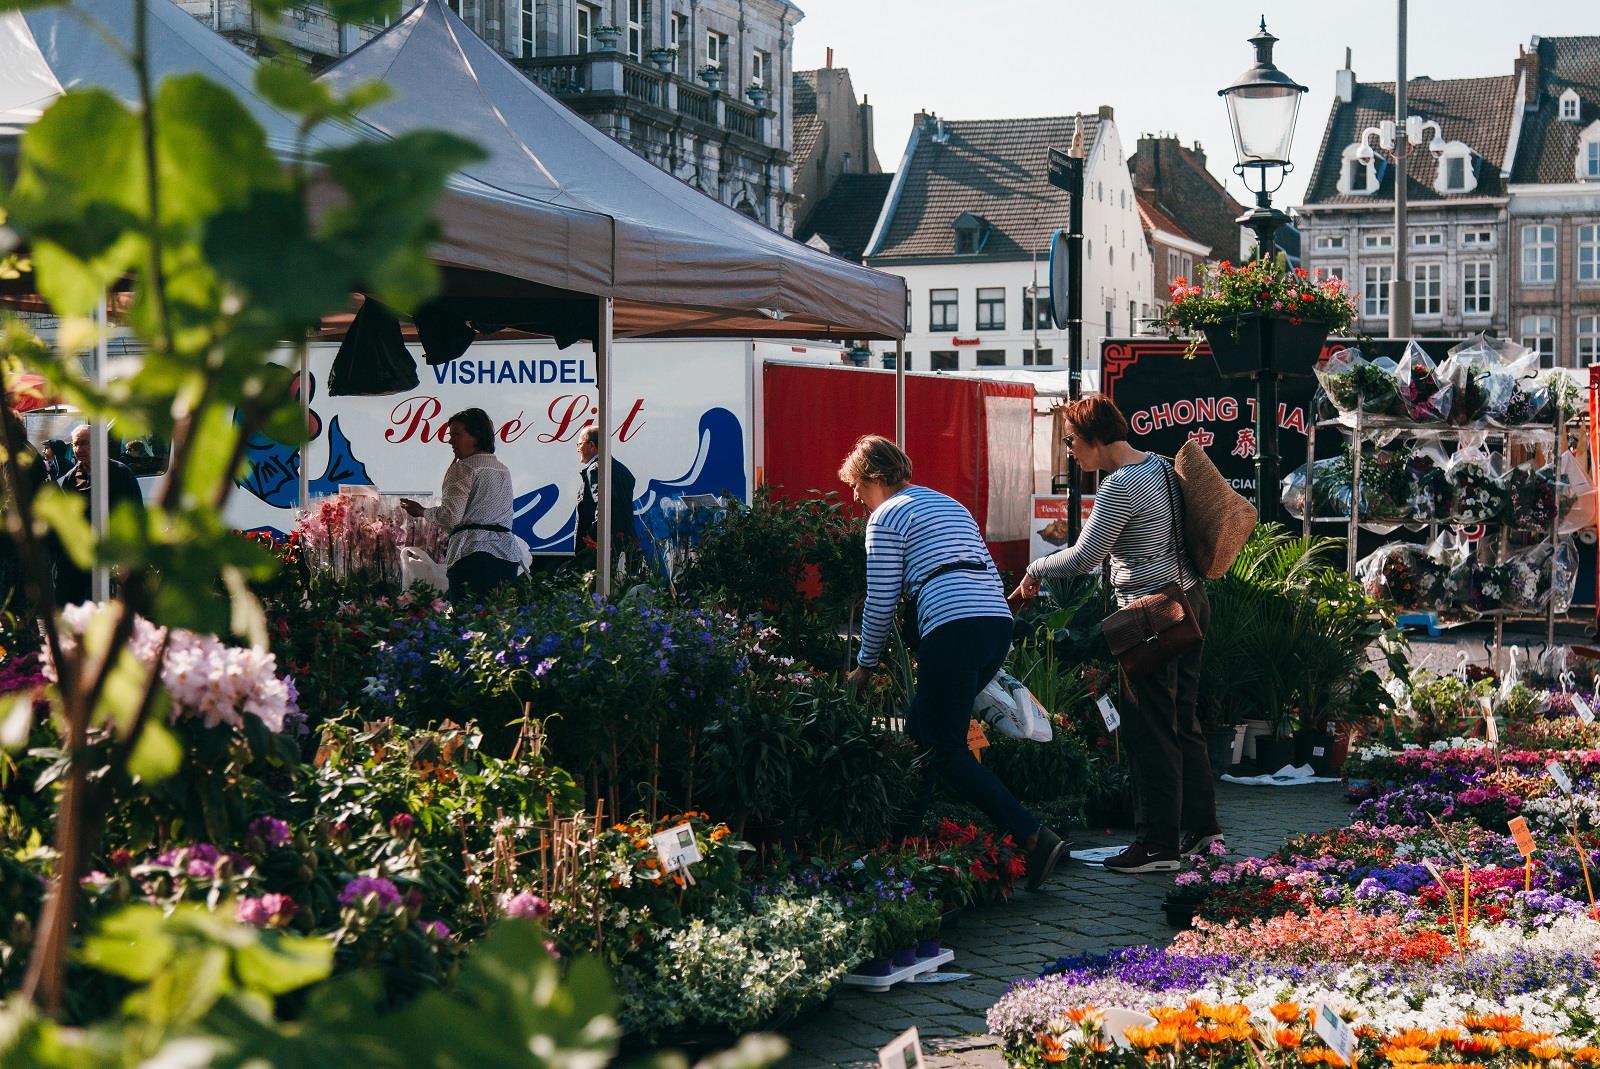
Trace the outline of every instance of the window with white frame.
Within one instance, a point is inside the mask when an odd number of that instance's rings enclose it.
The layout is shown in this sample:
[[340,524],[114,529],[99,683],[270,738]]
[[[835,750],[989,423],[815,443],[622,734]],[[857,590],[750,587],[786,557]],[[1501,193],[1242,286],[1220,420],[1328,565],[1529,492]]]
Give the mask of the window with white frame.
[[1411,247],[1416,248],[1437,248],[1443,246],[1443,233],[1436,231],[1419,231],[1411,234]]
[[1600,363],[1600,315],[1579,316],[1576,321],[1576,365],[1581,368]]
[[535,56],[536,46],[534,33],[535,17],[535,0],[521,0],[520,9],[520,33],[521,55],[526,58]]
[[1600,138],[1585,143],[1581,162],[1582,176],[1587,179],[1600,179]]
[[1366,265],[1363,269],[1363,316],[1369,318],[1383,317],[1389,315],[1390,286],[1393,276],[1393,265]]
[[1487,316],[1493,314],[1493,261],[1466,261],[1462,265],[1462,315],[1467,316]]
[[591,51],[592,45],[592,32],[597,24],[596,17],[598,12],[592,5],[580,3],[576,9],[575,27],[576,33],[576,49],[579,54],[585,54]]
[[1413,315],[1420,317],[1434,317],[1442,315],[1442,283],[1443,265],[1438,263],[1420,263],[1412,265]]
[[672,62],[672,73],[679,74],[686,72],[689,68],[689,59],[685,54],[689,39],[688,15],[674,13],[671,18],[669,29],[670,35],[670,46],[674,51]]
[[1519,325],[1520,343],[1527,348],[1539,353],[1542,367],[1552,366],[1555,352],[1555,317],[1546,315],[1531,315],[1521,317]]
[[1521,279],[1524,284],[1543,284],[1554,283],[1556,276],[1556,229],[1554,225],[1530,224],[1521,227]]
[[1559,116],[1562,121],[1578,121],[1580,113],[1580,99],[1575,90],[1569,89],[1560,97],[1559,108]]
[[1343,251],[1346,246],[1346,240],[1344,234],[1336,235],[1318,235],[1315,239],[1314,248],[1318,251]]
[[1468,185],[1469,163],[1468,157],[1462,154],[1451,154],[1441,159],[1439,179],[1442,190],[1446,192],[1462,192],[1467,190]]
[[1330,265],[1314,269],[1320,273],[1323,278],[1344,280],[1346,276],[1346,268],[1342,265]]
[[1369,233],[1362,236],[1362,247],[1363,251],[1386,250],[1392,249],[1394,244],[1394,235],[1390,232],[1383,232],[1379,233]]
[[1582,284],[1593,284],[1600,283],[1600,224],[1586,224],[1576,227],[1576,266],[1577,280]]
[[930,291],[930,312],[929,331],[959,330],[958,301],[958,291],[954,289],[935,289]]
[[706,39],[706,62],[708,66],[723,67],[727,59],[727,35],[713,31],[708,31]]
[[1178,251],[1168,250],[1168,282],[1169,286],[1175,283],[1178,278],[1182,277],[1186,278],[1181,268],[1181,258]]
[[770,53],[756,49],[752,55],[752,84],[765,88],[770,75],[771,63]]
[[1460,245],[1465,248],[1476,248],[1487,247],[1493,244],[1493,231],[1485,229],[1462,230],[1460,237]]
[[643,50],[643,0],[627,0],[627,24],[626,29],[627,53],[630,58],[637,62],[642,60]]
[[1005,292],[1002,286],[992,288],[978,288],[977,293],[977,321],[976,325],[978,330],[1005,330]]

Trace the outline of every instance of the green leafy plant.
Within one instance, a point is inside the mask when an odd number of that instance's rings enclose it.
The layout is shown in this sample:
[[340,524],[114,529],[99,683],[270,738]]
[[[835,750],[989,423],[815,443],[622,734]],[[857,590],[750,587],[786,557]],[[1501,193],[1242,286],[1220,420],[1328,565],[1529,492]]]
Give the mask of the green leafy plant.
[[[1345,280],[1300,268],[1289,269],[1287,258],[1281,253],[1271,258],[1259,258],[1237,266],[1226,260],[1197,267],[1193,282],[1181,277],[1172,281],[1165,324],[1173,337],[1225,322],[1235,316],[1253,314],[1282,316],[1294,324],[1310,321],[1327,325],[1331,334],[1347,332],[1356,312],[1354,302]],[[1198,344],[1198,338],[1190,344],[1190,356]]]

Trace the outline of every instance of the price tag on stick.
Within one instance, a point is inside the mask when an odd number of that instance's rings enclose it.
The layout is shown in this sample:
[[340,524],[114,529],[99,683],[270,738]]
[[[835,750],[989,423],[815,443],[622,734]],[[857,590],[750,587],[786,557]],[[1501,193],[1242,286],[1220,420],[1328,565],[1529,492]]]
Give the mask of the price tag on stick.
[[980,722],[976,720],[970,720],[966,743],[975,758],[979,758],[982,750],[988,747],[990,743],[985,730]]
[[1572,782],[1560,763],[1555,760],[1547,764],[1546,769],[1552,779],[1563,794],[1572,795]]
[[918,1030],[916,1027],[912,1027],[879,1050],[878,1062],[880,1069],[923,1069],[924,1063]]
[[691,825],[685,822],[652,835],[652,841],[666,873],[682,870],[687,878],[692,881],[688,867],[702,859]]
[[1582,695],[1573,693],[1573,704],[1576,715],[1584,724],[1592,724],[1595,720],[1595,714],[1591,706]]
[[1508,827],[1519,850],[1525,858],[1529,858],[1535,851],[1535,844],[1525,817],[1518,816],[1509,821]]
[[1357,1041],[1354,1029],[1325,1003],[1318,1006],[1315,1017],[1315,1031],[1331,1050],[1341,1058],[1347,1066],[1354,1066]]
[[1102,696],[1096,703],[1108,732],[1117,731],[1122,721],[1119,713],[1109,696]]

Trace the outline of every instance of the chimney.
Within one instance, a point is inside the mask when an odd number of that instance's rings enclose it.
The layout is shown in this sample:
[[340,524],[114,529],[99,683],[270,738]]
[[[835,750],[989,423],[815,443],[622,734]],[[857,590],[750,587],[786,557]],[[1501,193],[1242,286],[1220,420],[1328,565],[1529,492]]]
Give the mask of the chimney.
[[1110,105],[1100,105],[1098,109],[1098,117],[1103,120],[1113,120],[1114,116],[1114,108]]
[[1201,143],[1197,139],[1193,144],[1191,152],[1201,167],[1205,166],[1207,158]]
[[833,69],[833,49],[831,46],[826,48],[826,58],[825,65],[827,69]]
[[1344,68],[1336,72],[1335,96],[1338,101],[1345,103],[1353,102],[1355,83],[1355,75],[1352,69],[1352,56],[1351,49],[1347,47],[1346,51]]
[[1519,55],[1514,67],[1514,73],[1526,75],[1524,102],[1525,109],[1530,111],[1538,109],[1542,94],[1541,77],[1541,66],[1539,53],[1540,37],[1536,35],[1531,38],[1530,44],[1526,50],[1519,44]]
[[1130,159],[1130,166],[1133,184],[1136,191],[1153,192],[1157,185],[1161,167],[1161,135],[1145,135],[1139,136],[1134,154]]
[[861,131],[861,156],[863,173],[872,173],[876,168],[875,138],[874,127],[874,111],[865,93],[858,107],[858,112]]

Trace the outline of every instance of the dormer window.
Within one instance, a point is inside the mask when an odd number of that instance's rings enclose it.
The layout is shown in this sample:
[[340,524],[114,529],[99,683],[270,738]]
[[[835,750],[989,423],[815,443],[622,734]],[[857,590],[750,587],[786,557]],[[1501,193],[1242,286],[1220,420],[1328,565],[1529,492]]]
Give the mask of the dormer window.
[[1562,121],[1577,122],[1580,118],[1580,99],[1576,91],[1568,88],[1559,99],[1559,116]]
[[1458,141],[1446,142],[1439,154],[1433,190],[1441,194],[1471,193],[1477,186],[1477,158],[1465,143]]
[[1580,181],[1600,181],[1600,120],[1596,120],[1580,133],[1575,162],[1575,177]]
[[1365,196],[1376,192],[1380,181],[1379,164],[1375,157],[1361,154],[1359,145],[1352,144],[1346,147],[1342,155],[1341,166],[1337,188],[1339,194]]
[[991,228],[988,221],[975,213],[963,212],[952,223],[954,238],[954,251],[956,255],[975,255],[981,252],[986,244]]

